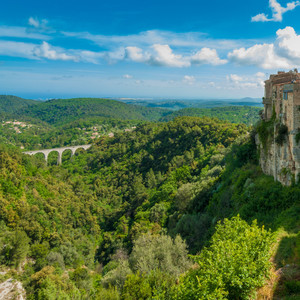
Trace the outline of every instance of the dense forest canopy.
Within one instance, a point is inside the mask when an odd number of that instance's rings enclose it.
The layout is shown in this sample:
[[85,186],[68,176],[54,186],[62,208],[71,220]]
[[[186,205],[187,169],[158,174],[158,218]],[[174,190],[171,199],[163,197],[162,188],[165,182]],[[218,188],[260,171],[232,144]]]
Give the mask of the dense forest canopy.
[[[188,101],[180,102],[169,101],[165,107],[159,107],[145,106],[141,103],[136,101],[129,104],[119,101],[107,99],[95,98],[54,99],[43,102],[41,101],[27,100],[13,96],[2,96],[0,98],[0,112],[8,112],[12,114],[4,114],[2,118],[16,118],[22,120],[39,120],[55,126],[61,126],[80,119],[84,119],[96,117],[125,120],[156,121],[168,121],[173,119],[178,116],[196,116],[200,117],[204,116],[215,117],[235,123],[243,123],[249,125],[255,124],[258,119],[259,107],[252,107],[250,103],[245,102],[239,103],[232,102],[228,105],[224,106],[223,102],[214,103],[213,107],[207,108],[207,104],[200,104],[200,109],[197,101],[194,101],[190,106]],[[191,107],[185,109],[185,104]],[[178,107],[178,103],[182,103],[182,105]],[[133,104],[136,103],[141,105]]]
[[[72,99],[63,105],[61,100],[52,100],[61,104],[55,108],[75,118],[65,124],[49,124],[49,120],[36,119],[33,114],[30,122],[23,120],[20,124],[2,123],[0,153],[0,272],[0,282],[12,277],[22,281],[29,299],[253,299],[257,293],[261,298],[271,294],[280,298],[299,296],[299,214],[300,184],[285,187],[262,173],[257,163],[257,152],[254,140],[255,132],[244,124],[236,124],[209,117],[178,117],[168,122],[151,122],[143,120],[124,120],[95,116],[77,119]],[[22,154],[20,145],[30,148],[92,142],[92,147],[86,151],[80,150],[72,157],[69,151],[64,152],[62,166],[56,165],[57,154],[52,152],[47,165],[42,156],[30,156]],[[280,270],[281,276],[263,288],[269,278],[275,277],[275,270]],[[112,130],[115,136],[107,136]],[[240,111],[229,108],[228,112]],[[241,106],[241,115],[246,113]]]
[[[243,123],[247,125],[253,125],[258,119],[258,114],[259,108],[244,106],[238,106],[218,107],[206,109],[194,108],[184,109],[174,112],[166,110],[126,104],[116,101],[104,99],[93,99],[87,98],[56,100],[50,100],[45,102],[21,99],[13,96],[0,96],[0,116],[2,113],[2,121],[0,124],[0,140],[4,143],[12,144],[27,150],[33,150],[91,143],[94,139],[100,136],[131,130],[137,125],[153,120],[157,120],[165,122],[172,120],[176,117],[181,116],[196,116],[201,117],[205,116],[214,117],[234,123]],[[1,109],[1,102],[4,108],[9,101],[11,109],[9,113]],[[20,107],[19,102],[10,100],[16,98],[25,103],[29,102],[31,106],[24,105]]]
[[161,118],[162,121],[169,121],[177,117],[182,116],[186,116],[205,117],[203,116],[211,117],[215,117],[222,120],[229,121],[233,123],[243,123],[247,125],[254,125],[259,119],[259,113],[262,109],[258,107],[240,106],[224,106],[226,107],[202,108],[186,108],[176,111]]
[[0,95],[0,113],[4,116],[3,112],[7,113],[11,113],[23,108],[27,108],[38,104],[39,102],[37,101],[24,99],[19,97],[7,95]]

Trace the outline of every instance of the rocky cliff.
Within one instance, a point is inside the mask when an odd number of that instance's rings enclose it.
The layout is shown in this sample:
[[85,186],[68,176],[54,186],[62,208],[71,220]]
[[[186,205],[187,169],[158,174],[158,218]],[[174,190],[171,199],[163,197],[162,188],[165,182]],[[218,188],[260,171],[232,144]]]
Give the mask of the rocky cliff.
[[[300,162],[300,142],[297,144],[297,132],[293,131],[288,131],[287,127],[277,122],[269,122],[261,121],[262,122],[258,127],[258,133],[256,136],[256,141],[259,151],[259,157],[260,165],[264,173],[273,176],[275,180],[279,181],[285,185],[289,185],[299,180]],[[267,129],[262,130],[263,125]]]

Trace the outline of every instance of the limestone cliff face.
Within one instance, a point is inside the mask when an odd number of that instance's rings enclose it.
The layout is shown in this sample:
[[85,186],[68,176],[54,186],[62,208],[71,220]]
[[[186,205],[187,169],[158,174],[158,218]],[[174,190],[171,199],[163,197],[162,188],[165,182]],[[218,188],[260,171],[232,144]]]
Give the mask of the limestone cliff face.
[[259,159],[261,168],[264,173],[273,176],[275,180],[279,181],[285,185],[290,185],[294,180],[297,181],[299,180],[300,163],[300,141],[298,145],[295,138],[296,134],[292,132],[286,134],[285,139],[282,145],[278,144],[275,140],[277,132],[275,131],[274,136],[270,137],[264,146],[260,140],[258,134],[256,137],[256,143],[258,146],[260,157]]

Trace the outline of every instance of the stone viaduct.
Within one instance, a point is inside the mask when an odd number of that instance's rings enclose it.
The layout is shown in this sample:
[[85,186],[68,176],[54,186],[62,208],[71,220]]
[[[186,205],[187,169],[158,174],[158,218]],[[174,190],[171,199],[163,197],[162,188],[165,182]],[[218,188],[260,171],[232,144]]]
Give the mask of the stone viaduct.
[[75,154],[76,150],[81,148],[82,149],[86,150],[90,148],[91,147],[91,143],[90,145],[86,145],[72,146],[57,148],[40,150],[32,151],[27,151],[23,152],[24,154],[33,155],[40,153],[44,154],[44,155],[46,162],[47,162],[49,154],[54,151],[58,152],[58,158],[57,163],[59,166],[62,162],[62,155],[65,150],[71,150],[71,157]]

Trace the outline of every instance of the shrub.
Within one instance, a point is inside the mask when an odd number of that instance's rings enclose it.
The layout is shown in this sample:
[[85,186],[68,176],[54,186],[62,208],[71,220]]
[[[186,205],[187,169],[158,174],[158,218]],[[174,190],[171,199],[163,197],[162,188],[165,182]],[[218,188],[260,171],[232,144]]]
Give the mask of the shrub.
[[223,224],[218,222],[215,233],[213,236],[209,247],[203,249],[199,256],[194,257],[195,261],[199,267],[190,271],[187,275],[182,278],[182,282],[176,290],[174,298],[181,299],[249,299],[253,296],[255,289],[263,285],[266,277],[268,276],[270,265],[270,250],[273,240],[273,236],[270,232],[258,227],[255,220],[250,226],[238,216],[231,219],[232,220],[225,219]]
[[149,273],[153,270],[159,270],[166,273],[176,276],[185,271],[190,265],[187,255],[188,253],[185,242],[178,235],[174,240],[170,237],[165,235],[153,235],[147,234],[142,236],[135,241],[133,249],[129,259],[130,265],[132,270],[141,272],[142,273]]
[[270,137],[272,137],[274,132],[274,120],[272,119],[268,121],[263,121],[263,120],[259,122],[256,128],[256,130],[259,136],[259,140],[261,141],[262,145],[265,150],[267,149],[267,145]]
[[139,277],[139,273],[135,274],[129,274],[124,285],[122,293],[122,299],[126,300],[141,299],[151,299],[152,291],[151,292],[151,287],[147,280],[146,280],[144,275],[140,276]]
[[275,139],[275,142],[280,145],[281,145],[285,142],[287,134],[288,134],[288,127],[286,125],[282,124],[281,123],[278,129],[278,133]]

